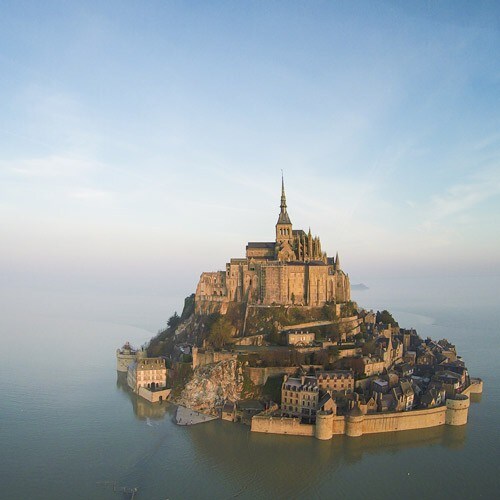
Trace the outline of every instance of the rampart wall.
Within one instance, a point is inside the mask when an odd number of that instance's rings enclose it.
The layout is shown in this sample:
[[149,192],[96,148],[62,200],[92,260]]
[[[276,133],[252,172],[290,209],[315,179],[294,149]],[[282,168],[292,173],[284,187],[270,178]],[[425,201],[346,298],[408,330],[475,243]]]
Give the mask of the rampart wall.
[[136,354],[121,354],[118,349],[116,357],[117,359],[117,371],[126,373],[128,370],[128,366],[133,363],[136,359]]
[[226,351],[215,351],[207,349],[208,350],[193,348],[192,353],[193,360],[192,363],[193,369],[194,369],[200,366],[205,366],[209,364],[216,363],[222,361],[236,359],[237,354],[232,352]]
[[445,417],[447,409],[445,405],[437,408],[385,414],[377,414],[365,415],[362,421],[362,434],[367,434],[385,432],[390,432],[402,430],[409,430],[432,427],[445,424]]
[[250,367],[246,366],[245,369],[245,375],[251,380],[254,385],[265,385],[269,377],[284,375],[292,375],[297,371],[297,367]]
[[253,335],[251,336],[238,338],[234,343],[234,345],[243,346],[259,346],[263,345],[265,336],[265,334],[259,334],[257,335]]
[[299,418],[297,418],[262,416],[258,415],[252,418],[251,427],[251,431],[256,432],[276,434],[284,434],[302,436],[314,436],[315,426],[311,425],[301,424]]
[[446,424],[456,426],[460,426],[467,423],[468,410],[470,402],[468,396],[460,395],[453,399],[448,399],[445,405],[435,408],[393,413],[384,413],[365,415],[360,414],[344,416],[335,416],[319,412],[316,425],[301,424],[299,419],[275,417],[264,415],[253,416],[251,431],[258,432],[307,436],[314,436],[319,439],[329,439],[334,435],[346,434],[351,437],[357,437],[366,434],[411,430],[434,427]]

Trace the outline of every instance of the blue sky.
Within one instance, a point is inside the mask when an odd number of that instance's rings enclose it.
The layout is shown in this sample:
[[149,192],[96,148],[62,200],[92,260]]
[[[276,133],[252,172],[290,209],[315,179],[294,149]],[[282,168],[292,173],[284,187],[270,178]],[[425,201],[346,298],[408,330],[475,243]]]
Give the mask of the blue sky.
[[190,291],[202,270],[222,269],[229,257],[242,255],[247,240],[272,240],[279,207],[281,168],[285,173],[289,210],[294,225],[318,233],[329,255],[339,251],[344,267],[356,282],[380,275],[465,274],[500,272],[500,10],[498,2],[112,2],[3,2],[0,22],[0,272],[6,279],[107,286],[111,282],[126,288],[153,287],[160,292],[164,281]]

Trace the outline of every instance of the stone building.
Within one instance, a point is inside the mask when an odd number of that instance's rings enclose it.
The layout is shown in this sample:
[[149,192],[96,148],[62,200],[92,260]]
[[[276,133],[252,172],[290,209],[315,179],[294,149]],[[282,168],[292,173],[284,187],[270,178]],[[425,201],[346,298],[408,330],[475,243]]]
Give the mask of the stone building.
[[386,363],[378,357],[369,355],[370,356],[359,356],[346,359],[346,365],[348,365],[354,370],[356,374],[362,376],[369,377],[383,373],[386,368]]
[[303,376],[299,378],[289,377],[285,376],[282,386],[282,396],[281,400],[283,413],[290,416],[299,417],[307,421],[312,422],[315,418],[319,400],[319,389],[316,378],[312,376]]
[[315,334],[312,332],[294,331],[290,331],[292,332],[287,332],[287,344],[293,346],[308,346],[313,344],[315,340]]
[[167,371],[164,358],[143,358],[134,362],[129,366],[127,374],[127,382],[129,386],[134,392],[138,393],[140,388],[154,389],[164,388],[166,385]]
[[307,233],[301,229],[294,229],[288,214],[283,180],[279,218],[275,227],[275,242],[251,242],[247,244],[245,258],[233,258],[226,265],[225,271],[207,272],[202,273],[195,295],[195,305],[197,313],[226,312],[230,302],[269,305],[286,305],[321,306],[328,302],[343,303],[350,300],[350,286],[349,277],[341,269],[339,257],[329,257],[322,249],[319,237],[312,235],[310,229]]
[[337,370],[333,371],[316,372],[316,378],[319,388],[324,391],[328,391],[333,394],[340,393],[348,394],[353,392],[355,381],[353,372],[348,370]]

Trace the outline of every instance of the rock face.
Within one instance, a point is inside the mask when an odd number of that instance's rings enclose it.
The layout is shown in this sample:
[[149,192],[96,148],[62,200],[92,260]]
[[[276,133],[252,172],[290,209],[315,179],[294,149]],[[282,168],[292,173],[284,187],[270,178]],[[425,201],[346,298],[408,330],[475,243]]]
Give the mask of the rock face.
[[234,360],[228,360],[197,368],[194,373],[192,378],[186,385],[180,396],[175,403],[200,412],[217,415],[217,407],[223,405],[226,400],[236,401],[241,399],[241,394],[243,387],[243,373],[241,364]]

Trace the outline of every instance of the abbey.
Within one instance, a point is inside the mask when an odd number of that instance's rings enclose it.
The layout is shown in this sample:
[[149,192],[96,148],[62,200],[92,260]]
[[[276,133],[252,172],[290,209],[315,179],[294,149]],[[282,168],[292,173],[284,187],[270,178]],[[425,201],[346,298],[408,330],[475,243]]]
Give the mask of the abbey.
[[342,303],[350,300],[350,288],[349,277],[341,270],[338,254],[336,258],[328,257],[322,250],[319,237],[313,237],[309,228],[308,234],[302,230],[293,229],[287,210],[286,198],[283,178],[279,218],[276,224],[276,238],[274,242],[250,242],[246,245],[246,258],[232,258],[224,271],[202,273],[197,288],[195,298],[196,312],[203,313],[220,312],[224,315],[230,302],[267,305],[296,305],[317,307],[329,303]]

